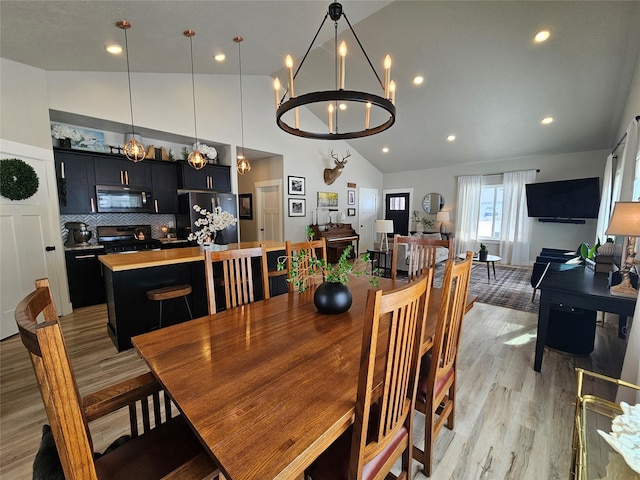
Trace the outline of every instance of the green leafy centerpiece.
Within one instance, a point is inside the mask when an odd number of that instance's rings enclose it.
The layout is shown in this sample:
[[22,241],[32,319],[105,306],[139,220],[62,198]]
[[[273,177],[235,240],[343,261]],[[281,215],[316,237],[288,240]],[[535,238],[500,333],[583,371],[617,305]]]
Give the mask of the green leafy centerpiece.
[[[318,259],[310,254],[311,246],[307,249],[302,249],[294,253],[290,260],[291,267],[287,281],[292,283],[298,292],[305,292],[310,284],[314,284],[316,279],[325,280],[316,289],[314,296],[314,304],[320,313],[329,314],[338,314],[347,311],[352,303],[352,295],[347,285],[350,276],[369,276],[370,283],[374,288],[378,287],[377,269],[370,270],[370,260],[368,252],[351,261],[350,256],[353,248],[350,244],[341,254],[337,263],[331,264],[322,259]],[[277,269],[281,271],[286,268],[287,256],[280,256],[278,260]],[[309,238],[313,236],[311,229],[307,227],[306,231]]]

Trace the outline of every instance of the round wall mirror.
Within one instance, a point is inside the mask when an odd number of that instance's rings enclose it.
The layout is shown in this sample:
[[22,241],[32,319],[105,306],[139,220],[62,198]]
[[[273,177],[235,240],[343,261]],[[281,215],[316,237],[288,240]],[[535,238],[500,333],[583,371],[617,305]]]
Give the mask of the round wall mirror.
[[426,213],[437,214],[444,206],[445,200],[440,194],[436,193],[429,193],[424,197],[423,202],[423,208]]

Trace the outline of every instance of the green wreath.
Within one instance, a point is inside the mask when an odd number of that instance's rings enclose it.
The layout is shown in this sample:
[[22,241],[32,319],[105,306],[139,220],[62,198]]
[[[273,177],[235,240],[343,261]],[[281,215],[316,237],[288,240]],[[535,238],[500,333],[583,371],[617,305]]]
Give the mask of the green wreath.
[[13,158],[15,159],[4,159],[0,160],[0,195],[11,200],[23,200],[31,197],[37,192],[39,184],[39,179],[34,169],[22,160]]

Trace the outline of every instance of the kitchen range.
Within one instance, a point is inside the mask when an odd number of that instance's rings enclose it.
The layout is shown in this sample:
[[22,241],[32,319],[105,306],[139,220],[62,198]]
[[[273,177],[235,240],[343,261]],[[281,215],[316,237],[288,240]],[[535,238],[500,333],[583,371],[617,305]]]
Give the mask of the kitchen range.
[[165,243],[152,237],[150,225],[128,225],[100,226],[96,227],[97,237],[97,243],[90,243],[92,233],[84,222],[68,222],[64,225],[69,231],[65,245],[65,255],[70,296],[72,307],[77,308],[106,302],[103,268],[98,259],[98,255],[128,253],[146,250],[155,250],[188,245],[188,242],[178,242]]

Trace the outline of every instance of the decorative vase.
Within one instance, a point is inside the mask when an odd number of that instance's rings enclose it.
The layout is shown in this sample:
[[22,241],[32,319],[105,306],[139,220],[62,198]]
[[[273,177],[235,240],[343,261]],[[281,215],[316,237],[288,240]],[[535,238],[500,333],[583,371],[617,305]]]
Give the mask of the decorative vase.
[[314,295],[314,304],[319,312],[325,314],[339,314],[347,311],[350,307],[352,303],[352,294],[348,287],[338,282],[325,282],[318,286]]
[[213,243],[220,245],[227,245],[228,243],[225,238],[223,234],[223,233],[222,229],[221,231],[217,231],[214,235],[214,239]]
[[488,252],[487,250],[482,250],[478,252],[479,261],[485,261],[487,260]]

